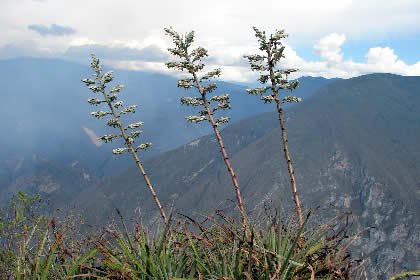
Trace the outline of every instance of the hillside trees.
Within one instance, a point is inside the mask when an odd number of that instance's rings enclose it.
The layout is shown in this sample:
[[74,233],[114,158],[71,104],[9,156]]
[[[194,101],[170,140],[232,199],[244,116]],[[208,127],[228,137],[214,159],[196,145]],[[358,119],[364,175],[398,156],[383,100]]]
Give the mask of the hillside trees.
[[292,90],[298,87],[299,83],[297,80],[293,81],[288,81],[288,76],[292,73],[298,71],[297,69],[276,69],[278,62],[284,57],[284,52],[285,48],[281,40],[287,37],[283,30],[279,30],[272,34],[267,38],[265,31],[261,31],[255,27],[252,27],[259,44],[259,49],[264,55],[257,54],[244,56],[250,63],[251,70],[260,72],[260,76],[258,80],[263,86],[255,89],[248,89],[247,92],[254,95],[262,95],[261,99],[266,103],[275,102],[281,128],[284,154],[287,163],[297,215],[300,227],[303,225],[302,211],[295,178],[293,165],[289,151],[284,116],[282,104],[286,102],[299,102],[301,99],[293,96],[287,96],[280,99],[279,94],[279,90]]
[[127,148],[117,148],[113,150],[113,154],[121,154],[127,151],[131,153],[135,161],[158,208],[165,224],[168,222],[166,214],[149,179],[137,154],[137,152],[151,147],[152,143],[142,143],[134,149],[134,140],[143,132],[136,129],[144,124],[141,121],[124,126],[120,118],[124,115],[130,113],[134,113],[138,105],[132,105],[127,107],[123,107],[123,101],[119,100],[117,95],[124,86],[122,85],[116,85],[108,92],[106,92],[106,88],[107,84],[113,81],[113,72],[109,71],[104,74],[99,60],[96,56],[92,54],[91,68],[95,71],[94,79],[87,78],[82,80],[93,93],[102,95],[104,99],[91,98],[87,101],[94,106],[106,103],[108,107],[109,111],[95,111],[90,114],[97,118],[102,118],[109,115],[111,118],[107,120],[107,125],[120,130],[121,134],[114,134],[104,135],[98,138],[106,143],[114,140],[119,137],[123,138],[124,144]]
[[[205,65],[200,60],[208,56],[208,51],[204,48],[199,46],[192,50],[190,48],[194,40],[194,31],[189,32],[184,36],[180,36],[173,28],[165,28],[165,33],[172,38],[175,48],[168,49],[171,54],[180,59],[180,61],[170,62],[166,64],[169,69],[174,68],[183,71],[187,71],[191,77],[178,80],[178,87],[182,87],[186,90],[193,88],[197,89],[199,93],[199,97],[181,97],[181,103],[190,106],[203,108],[198,115],[185,117],[188,121],[196,123],[207,120],[211,125],[213,129],[220,147],[223,158],[233,183],[238,205],[240,211],[243,225],[246,225],[246,214],[242,197],[238,181],[233,169],[229,160],[228,155],[218,128],[219,124],[226,123],[230,120],[226,117],[220,117],[215,119],[214,114],[218,111],[232,108],[229,99],[230,95],[226,94],[209,97],[209,94],[217,88],[217,84],[208,82],[210,79],[221,76],[221,69],[216,69],[208,72],[203,75],[199,76]],[[217,105],[211,107],[212,103]]]

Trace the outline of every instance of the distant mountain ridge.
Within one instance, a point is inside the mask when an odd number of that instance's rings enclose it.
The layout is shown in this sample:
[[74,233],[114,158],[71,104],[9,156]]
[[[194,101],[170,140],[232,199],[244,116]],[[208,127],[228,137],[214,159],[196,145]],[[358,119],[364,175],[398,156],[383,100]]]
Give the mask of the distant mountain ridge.
[[[101,177],[105,174],[116,174],[131,165],[131,158],[123,156],[116,159],[111,153],[112,145],[96,146],[85,132],[90,131],[97,135],[102,135],[111,131],[103,122],[93,118],[88,114],[94,109],[86,101],[92,95],[79,80],[92,75],[91,69],[87,66],[56,59],[17,58],[19,59],[0,60],[0,75],[2,83],[0,110],[0,116],[4,121],[3,131],[7,132],[0,139],[0,143],[3,148],[0,152],[0,160],[9,154],[30,155],[36,153],[50,160],[65,163],[78,162],[77,166],[92,175]],[[199,125],[191,125],[184,120],[184,116],[195,112],[179,103],[179,98],[185,95],[194,94],[177,88],[176,78],[161,74],[133,71],[115,70],[115,81],[126,86],[122,91],[121,97],[126,104],[136,104],[140,106],[131,120],[145,121],[143,141],[153,142],[153,149],[141,156],[146,158],[171,149],[211,132],[209,126]],[[245,87],[219,81],[218,93],[231,93],[233,109],[225,113],[232,117],[232,122],[263,112],[269,111],[270,107],[258,102],[245,92]],[[329,80],[321,78],[312,78],[295,93],[309,96]],[[88,56],[86,63],[90,62]]]
[[[376,227],[354,243],[353,254],[367,256],[367,266],[372,278],[381,279],[395,271],[420,269],[420,167],[420,77],[405,77],[389,74],[373,74],[345,80],[304,77],[300,79],[301,87],[292,94],[305,98],[303,102],[286,110],[289,143],[303,203],[306,209],[329,208],[331,204],[344,211],[352,211],[356,216],[354,230],[359,230],[367,226]],[[56,203],[50,207],[63,207],[64,203],[82,210],[90,222],[97,223],[108,218],[117,206],[127,217],[136,206],[141,208],[145,223],[158,215],[141,176],[133,169],[125,170],[133,163],[129,157],[116,157],[111,154],[112,145],[96,145],[90,138],[111,131],[103,123],[89,116],[92,109],[86,101],[90,94],[79,80],[90,76],[90,67],[59,60],[26,59],[0,60],[1,94],[0,115],[4,121],[0,154],[0,198],[5,199],[18,188],[31,193],[39,192]],[[150,153],[142,155],[148,172],[160,198],[168,209],[172,203],[178,211],[186,214],[197,215],[218,207],[233,207],[225,200],[234,198],[231,184],[213,135],[203,136],[211,132],[207,125],[190,125],[182,118],[194,111],[179,104],[179,97],[192,94],[176,87],[176,78],[143,72],[115,70],[116,81],[126,86],[121,95],[126,104],[139,104],[139,109],[132,119],[145,121],[143,141],[153,141],[154,147]],[[229,113],[233,121],[222,132],[229,155],[240,182],[247,208],[252,215],[266,202],[280,203],[286,212],[293,207],[286,167],[283,159],[279,126],[276,114],[271,112],[274,108],[245,93],[246,87],[219,81],[219,93],[231,93],[233,109]],[[105,174],[115,176],[101,178]]]
[[[373,74],[345,80],[335,81],[324,86],[314,95],[286,112],[290,151],[295,164],[297,180],[302,202],[306,209],[329,208],[331,204],[343,211],[352,211],[355,215],[354,231],[358,231],[368,226],[375,227],[354,243],[353,253],[357,256],[365,255],[370,278],[381,279],[393,272],[419,269],[420,247],[420,116],[420,77],[404,77],[387,74]],[[177,149],[162,154],[144,163],[161,200],[168,207],[173,204],[177,211],[191,215],[204,213],[220,206],[221,201],[234,198],[233,189],[214,137],[210,135],[198,139]],[[281,203],[286,212],[293,208],[292,198],[286,166],[284,162],[278,121],[275,112],[261,115],[242,120],[227,127],[222,133],[232,164],[238,177],[247,208],[251,214],[259,210],[265,202]],[[141,207],[144,220],[151,220],[158,215],[142,179],[135,169],[130,169],[120,175],[102,181],[94,187],[85,190],[77,199],[92,217],[109,217],[117,205],[122,205],[127,216],[134,207]],[[89,196],[89,201],[82,199]]]
[[[79,187],[71,188],[66,174],[74,174],[84,187],[105,175],[115,175],[133,165],[132,160],[129,155],[114,156],[110,151],[121,143],[103,144],[95,138],[100,135],[112,133],[112,129],[89,114],[96,109],[87,103],[87,99],[93,97],[80,80],[92,75],[91,69],[87,66],[56,59],[18,58],[20,59],[0,60],[0,78],[2,82],[0,110],[0,117],[4,120],[0,140],[0,201],[8,199],[13,191],[20,189],[31,192],[38,192],[56,202],[58,208],[62,202],[60,192],[45,192],[45,177],[50,169],[49,184],[65,185],[69,188],[68,192],[79,192]],[[134,71],[115,70],[116,82],[127,86],[120,92],[125,104],[139,104],[137,112],[129,120],[144,121],[142,141],[154,143],[152,149],[139,155],[144,160],[165,151],[172,149],[211,132],[211,128],[206,124],[195,125],[186,122],[184,116],[197,113],[179,103],[179,98],[192,93],[177,88],[176,78],[160,74]],[[226,112],[234,122],[246,117],[270,110],[270,106],[266,106],[245,92],[246,87],[219,81],[218,93],[231,93],[233,109]],[[321,86],[331,80],[320,78],[302,78],[308,83],[303,82],[296,94],[309,97]],[[64,172],[58,172],[53,168],[54,164],[61,168]],[[44,178],[37,178],[35,173],[42,171]],[[92,179],[88,182],[83,179],[87,176]]]

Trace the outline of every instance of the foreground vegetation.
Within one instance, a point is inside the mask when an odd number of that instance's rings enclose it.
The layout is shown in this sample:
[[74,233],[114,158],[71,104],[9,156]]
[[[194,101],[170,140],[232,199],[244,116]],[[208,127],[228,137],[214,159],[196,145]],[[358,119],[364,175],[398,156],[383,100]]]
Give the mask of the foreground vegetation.
[[75,220],[67,219],[60,221],[45,218],[34,213],[40,201],[19,192],[4,210],[11,215],[3,219],[1,236],[2,244],[0,273],[1,279],[194,279],[346,279],[357,274],[358,262],[349,257],[347,243],[351,241],[347,232],[348,223],[345,216],[336,217],[327,224],[313,228],[309,227],[310,215],[306,218],[303,227],[299,227],[293,219],[284,220],[276,211],[267,209],[259,224],[251,223],[251,239],[246,236],[245,228],[232,218],[220,212],[208,217],[205,222],[198,222],[186,217],[168,224],[158,233],[151,233],[138,222],[134,230],[130,231],[121,216],[120,227],[113,223],[96,236],[89,233],[89,237],[80,233],[76,226]]
[[99,98],[91,98],[87,101],[94,106],[104,104],[107,110],[91,112],[93,116],[100,119],[110,117],[105,124],[119,130],[118,134],[108,134],[100,137],[105,143],[121,138],[124,146],[113,150],[113,154],[131,153],[162,216],[162,229],[151,232],[139,222],[133,225],[127,225],[117,209],[121,221],[112,223],[97,233],[82,231],[78,219],[68,217],[61,219],[44,217],[38,207],[43,201],[37,196],[31,197],[21,192],[15,194],[9,204],[2,208],[0,224],[0,275],[1,279],[242,279],[353,279],[364,278],[362,260],[352,259],[347,250],[359,233],[353,235],[349,233],[349,220],[347,215],[338,215],[326,224],[316,225],[311,221],[311,213],[302,211],[288,145],[282,103],[301,101],[293,96],[279,97],[279,90],[291,90],[299,86],[296,81],[289,82],[287,77],[297,69],[279,70],[274,67],[284,57],[281,39],[285,38],[284,31],[278,31],[267,38],[264,32],[254,29],[264,55],[247,55],[252,69],[260,72],[260,81],[263,85],[269,80],[270,86],[248,90],[252,94],[261,94],[264,102],[275,102],[282,131],[282,144],[291,182],[297,215],[282,215],[273,207],[263,209],[264,215],[252,219],[247,216],[245,204],[218,127],[229,120],[225,117],[213,118],[216,112],[230,108],[229,95],[208,96],[217,86],[207,80],[221,75],[220,68],[200,75],[204,65],[200,60],[207,56],[207,50],[201,47],[189,50],[194,40],[194,32],[181,36],[170,28],[165,30],[176,46],[170,52],[181,60],[167,63],[168,67],[186,71],[191,77],[178,81],[178,86],[187,89],[196,88],[199,94],[195,97],[183,97],[180,103],[204,109],[196,116],[186,116],[187,120],[193,122],[208,121],[212,127],[219,144],[224,161],[232,180],[239,210],[239,219],[234,215],[217,211],[202,221],[197,221],[182,215],[177,216],[167,215],[144,169],[137,152],[151,147],[151,143],[143,143],[135,147],[134,143],[142,132],[136,129],[144,122],[136,122],[125,126],[121,119],[124,115],[135,112],[136,104],[125,107],[118,95],[123,86],[117,84],[108,92],[107,87],[114,79],[112,70],[103,74],[99,59],[92,55],[91,66],[95,73],[93,79],[82,80],[94,94],[99,94]]
[[[0,279],[180,279],[337,279],[367,279],[363,267],[363,262],[351,258],[347,250],[359,234],[349,235],[349,216],[339,215],[323,225],[312,226],[311,213],[307,215],[302,228],[295,219],[285,218],[274,208],[266,208],[263,215],[255,219],[258,223],[250,221],[251,238],[247,237],[245,228],[237,221],[221,212],[217,212],[200,222],[182,215],[176,220],[169,216],[169,222],[161,231],[150,232],[138,222],[133,230],[129,229],[122,216],[120,222],[111,224],[98,233],[80,233],[80,220],[68,217],[58,220],[37,215],[42,205],[42,201],[39,196],[30,197],[19,191],[5,207],[1,208],[0,233],[1,248],[0,253]],[[420,271],[396,274],[391,279],[420,275]]]

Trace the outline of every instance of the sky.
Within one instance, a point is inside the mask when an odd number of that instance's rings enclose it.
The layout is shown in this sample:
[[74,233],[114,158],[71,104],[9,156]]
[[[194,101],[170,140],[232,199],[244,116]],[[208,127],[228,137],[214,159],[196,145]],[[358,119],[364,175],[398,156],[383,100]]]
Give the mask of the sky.
[[420,0],[301,0],[286,1],[280,0],[214,0],[210,1],[190,0],[157,0],[151,1],[133,0],[0,0],[0,60],[24,56],[60,58],[86,64],[90,61],[90,53],[94,52],[106,65],[114,68],[160,72],[171,74],[175,72],[166,68],[165,62],[172,60],[166,49],[173,46],[170,38],[164,35],[163,28],[171,26],[182,35],[194,29],[196,46],[208,48],[209,58],[205,61],[208,69],[221,67],[223,80],[241,82],[254,82],[258,74],[251,71],[244,55],[259,53],[258,46],[252,27],[255,26],[269,34],[282,29],[290,36],[284,40],[286,58],[281,61],[279,68],[299,68],[298,76],[315,76],[348,78],[375,72],[383,72],[404,75],[420,75]]

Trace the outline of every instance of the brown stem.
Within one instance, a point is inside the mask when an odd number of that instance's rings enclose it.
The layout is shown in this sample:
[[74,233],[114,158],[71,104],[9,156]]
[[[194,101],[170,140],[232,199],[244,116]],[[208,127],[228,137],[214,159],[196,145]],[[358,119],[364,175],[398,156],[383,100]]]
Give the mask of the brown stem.
[[154,190],[153,186],[152,186],[148,177],[136,153],[131,144],[129,144],[129,149],[134,158],[139,169],[144,178],[145,181],[151,193],[156,204],[160,211],[160,213],[163,219],[165,224],[167,224],[167,218],[163,208]]
[[137,154],[129,140],[124,128],[120,120],[118,115],[115,111],[104,90],[102,92],[109,107],[114,117],[117,122],[122,134],[124,140],[127,145],[129,150],[133,157],[140,171],[143,176],[148,188],[151,193],[156,204],[159,209],[160,213],[165,224],[167,224],[167,218],[163,208],[151,183],[137,155]]
[[232,179],[238,203],[239,208],[241,213],[242,222],[245,226],[246,222],[245,209],[243,203],[242,197],[238,181],[233,169],[231,165],[221,136],[213,117],[209,107],[207,103],[206,109],[209,115],[209,120],[212,126],[221,150],[225,164]]
[[279,114],[279,118],[282,134],[282,138],[284,150],[284,155],[286,159],[292,187],[293,195],[296,207],[299,224],[301,228],[303,224],[302,211],[300,201],[297,189],[295,176],[293,166],[288,148],[288,144],[285,125],[282,106],[281,107],[281,102],[278,97],[275,98],[277,105],[277,110]]
[[[203,100],[203,103],[209,117],[209,121],[212,126],[218,142],[221,149],[221,151],[225,164],[232,179],[238,203],[238,206],[241,213],[241,218],[243,225],[246,225],[246,214],[239,185],[237,178],[231,165],[220,133],[217,127],[217,125],[213,117],[213,113],[210,108],[209,104],[205,96],[204,90],[196,74],[197,73],[192,72],[193,76]],[[187,59],[189,63],[190,61],[189,56]]]
[[299,226],[302,227],[303,223],[302,211],[299,196],[297,190],[296,181],[294,173],[293,165],[291,159],[288,147],[288,144],[286,130],[283,113],[282,102],[279,98],[278,94],[277,83],[275,77],[273,68],[275,63],[272,61],[271,44],[267,50],[268,64],[270,74],[270,78],[272,86],[272,90],[277,107],[282,134],[282,138],[284,154],[287,164],[291,182],[292,190],[298,218]]

